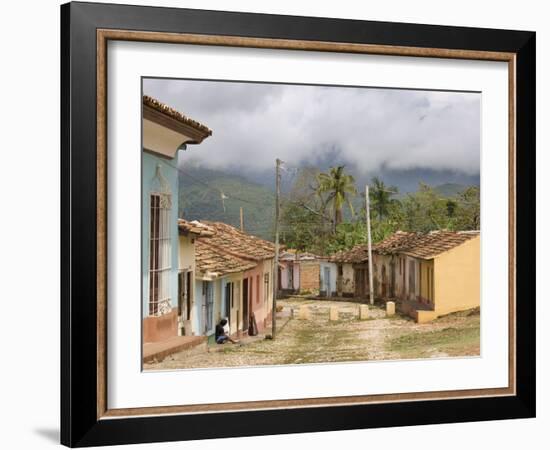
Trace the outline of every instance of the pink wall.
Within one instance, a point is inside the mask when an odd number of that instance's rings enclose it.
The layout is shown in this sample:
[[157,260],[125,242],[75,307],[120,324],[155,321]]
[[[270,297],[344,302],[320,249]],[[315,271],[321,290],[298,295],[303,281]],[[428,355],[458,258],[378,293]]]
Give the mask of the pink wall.
[[264,265],[262,260],[254,268],[244,272],[243,279],[249,278],[249,283],[248,281],[250,311],[254,313],[257,325],[259,330],[262,330],[264,326],[265,313],[264,308],[264,286],[263,269]]

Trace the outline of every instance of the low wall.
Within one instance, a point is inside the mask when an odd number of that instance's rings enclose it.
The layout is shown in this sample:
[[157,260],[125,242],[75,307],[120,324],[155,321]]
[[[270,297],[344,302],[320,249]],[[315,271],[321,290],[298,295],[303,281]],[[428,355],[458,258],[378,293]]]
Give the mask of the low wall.
[[170,313],[160,316],[150,316],[143,319],[143,343],[150,343],[159,342],[173,337],[178,336],[177,323],[177,310],[175,307]]

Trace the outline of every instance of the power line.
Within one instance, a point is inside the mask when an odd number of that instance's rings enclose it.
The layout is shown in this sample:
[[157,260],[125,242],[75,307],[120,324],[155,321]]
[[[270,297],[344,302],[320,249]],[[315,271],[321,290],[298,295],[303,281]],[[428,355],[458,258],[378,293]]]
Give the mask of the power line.
[[211,190],[219,193],[223,204],[223,199],[231,199],[236,200],[255,206],[262,205],[258,203],[238,197],[232,194],[228,194],[219,188],[211,186],[206,182],[196,177],[174,165],[169,163],[170,162],[165,162],[166,164],[175,169],[180,173]]

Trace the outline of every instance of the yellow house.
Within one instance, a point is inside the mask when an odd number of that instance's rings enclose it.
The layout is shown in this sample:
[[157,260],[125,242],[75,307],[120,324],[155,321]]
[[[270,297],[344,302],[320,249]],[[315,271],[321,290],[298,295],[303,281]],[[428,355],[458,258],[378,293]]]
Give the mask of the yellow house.
[[462,231],[454,232],[441,230],[425,234],[398,232],[376,245],[373,251],[373,262],[376,269],[374,274],[378,297],[395,299],[400,310],[414,318],[419,323],[430,321],[442,315],[478,307],[480,303],[480,231]]

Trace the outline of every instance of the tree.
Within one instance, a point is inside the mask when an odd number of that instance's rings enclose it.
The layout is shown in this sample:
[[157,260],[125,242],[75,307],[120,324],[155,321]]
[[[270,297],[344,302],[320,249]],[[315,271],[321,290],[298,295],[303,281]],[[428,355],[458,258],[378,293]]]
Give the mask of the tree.
[[318,174],[316,192],[323,201],[324,208],[330,207],[334,218],[334,232],[338,226],[343,220],[343,215],[342,210],[344,205],[347,204],[353,216],[354,210],[351,201],[351,197],[357,195],[354,177],[344,172],[344,166],[338,166],[330,169],[329,173],[322,173]]
[[328,237],[325,247],[325,253],[329,254],[344,250],[348,250],[359,244],[365,244],[367,241],[366,225],[362,222],[356,221],[358,222],[346,223],[342,223],[337,226],[334,234]]
[[281,240],[283,244],[289,248],[293,248],[302,252],[307,251],[314,251],[318,249],[320,238],[326,234],[326,225],[322,217],[313,211],[303,207],[303,205],[295,202],[286,202],[283,207],[281,217]]
[[454,220],[449,213],[453,209],[448,207],[448,199],[441,197],[433,188],[426,184],[421,182],[418,191],[408,195],[406,199],[402,201],[404,216],[404,227],[406,231],[421,232],[425,232],[442,229],[455,229]]
[[328,236],[331,234],[333,226],[331,218],[326,216],[322,200],[316,193],[318,182],[317,178],[320,172],[315,168],[305,167],[299,171],[288,194],[283,196],[280,224],[281,224],[281,241],[289,248],[294,248],[302,252],[307,251],[318,253],[324,253]]
[[391,196],[398,192],[398,188],[395,186],[386,186],[384,182],[377,177],[373,177],[369,190],[370,193],[371,207],[375,217],[381,220],[389,216],[390,207],[394,201]]
[[457,199],[456,222],[456,229],[463,230],[480,230],[480,189],[476,186],[470,186],[459,194]]

